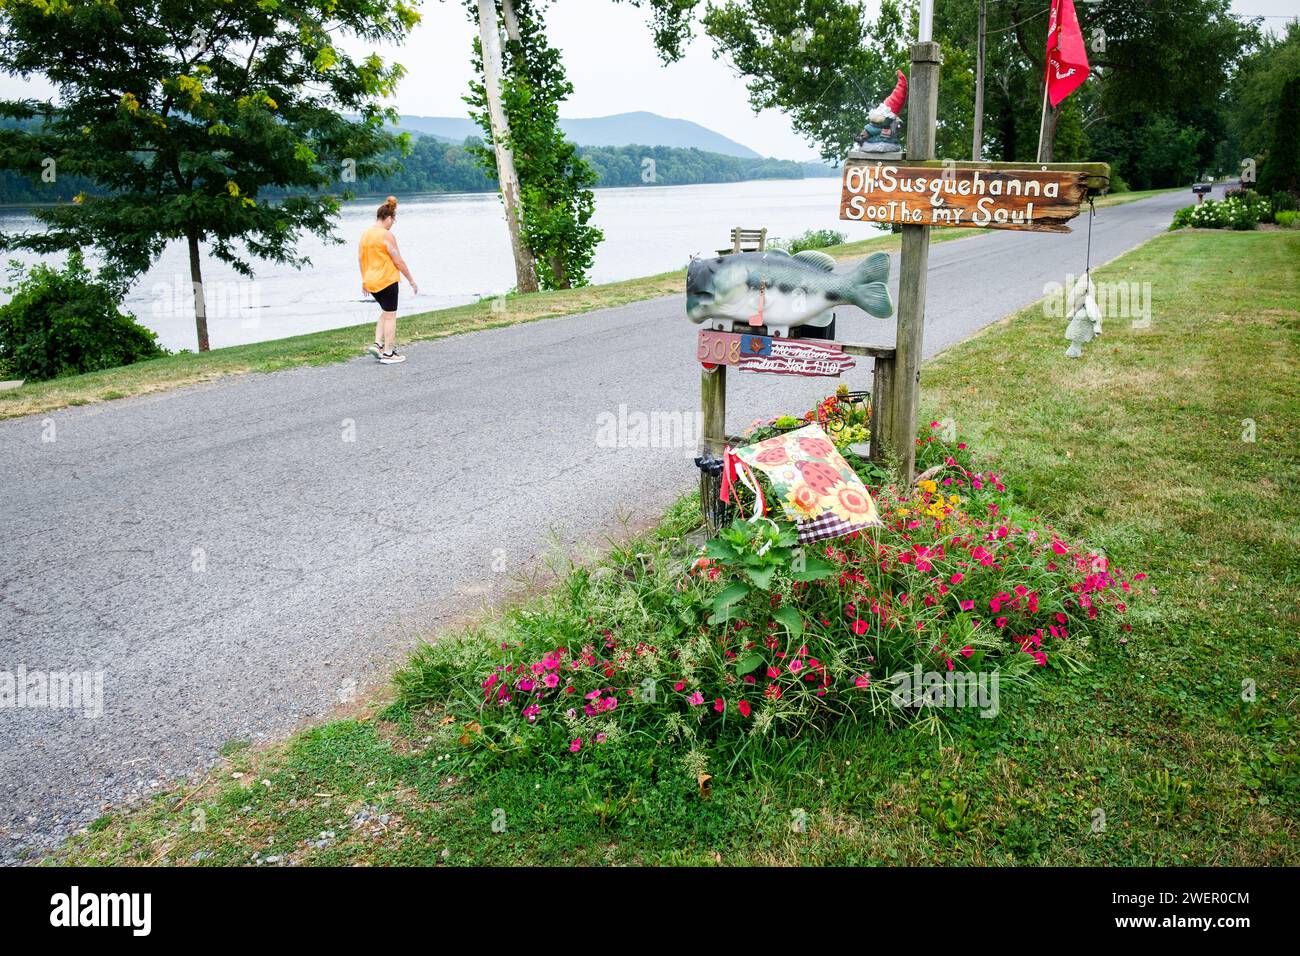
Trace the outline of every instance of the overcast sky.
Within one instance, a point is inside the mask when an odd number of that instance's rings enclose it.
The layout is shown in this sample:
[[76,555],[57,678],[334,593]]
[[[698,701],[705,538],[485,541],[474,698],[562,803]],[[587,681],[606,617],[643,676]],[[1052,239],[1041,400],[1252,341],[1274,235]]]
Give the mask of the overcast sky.
[[[561,50],[575,93],[560,111],[567,117],[587,117],[642,110],[695,121],[767,155],[788,159],[815,158],[816,150],[791,130],[788,121],[776,110],[755,115],[749,107],[744,84],[725,61],[713,59],[709,39],[697,36],[682,62],[666,67],[660,64],[652,44],[645,13],[629,5],[608,0],[553,0],[546,22],[551,43]],[[404,64],[409,71],[396,96],[396,104],[403,113],[422,115],[465,115],[461,97],[469,84],[469,49],[472,30],[459,0],[424,0],[422,21],[402,49],[380,51]],[[1233,10],[1239,14],[1295,16],[1298,0],[1233,0]],[[47,85],[0,77],[0,96],[49,96]],[[1280,29],[1283,19],[1265,21],[1271,29]]]

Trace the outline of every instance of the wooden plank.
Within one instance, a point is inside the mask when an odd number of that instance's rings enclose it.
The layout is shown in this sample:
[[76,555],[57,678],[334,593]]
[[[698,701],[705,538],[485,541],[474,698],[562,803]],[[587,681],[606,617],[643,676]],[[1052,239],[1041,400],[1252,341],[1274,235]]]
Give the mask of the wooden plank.
[[[953,166],[959,169],[987,169],[996,171],[1005,170],[1080,172],[1085,173],[1087,177],[1086,184],[1090,193],[1098,193],[1108,189],[1110,180],[1110,164],[1099,162],[1067,163],[1046,163],[1042,164],[1030,161],[992,161],[942,160],[938,159],[920,160],[907,160],[899,161],[907,165],[941,169],[947,166]],[[847,163],[866,162],[865,160],[850,159]]]
[[[731,335],[742,339],[737,348],[744,350],[746,346],[744,339],[763,339],[771,337],[763,335],[766,327],[754,327],[759,331],[739,333],[724,333],[706,329],[700,331],[697,347],[697,357],[699,361],[714,364],[739,364],[739,353],[732,357],[730,353],[731,347],[727,337]],[[842,352],[851,355],[875,358],[893,358],[896,352],[893,347],[874,346],[858,343],[842,343],[816,339],[791,339],[796,342],[811,342],[837,346]]]
[[704,365],[735,366],[741,371],[780,374],[835,377],[856,366],[856,360],[844,352],[839,343],[808,339],[791,339],[746,333],[731,333],[702,329],[698,334],[697,358]]
[[869,357],[876,359],[893,359],[895,355],[895,349],[891,347],[880,347],[854,343],[839,343],[841,350],[848,354]]
[[940,170],[936,166],[902,161],[846,164],[843,173],[840,215],[842,220],[950,227],[974,227],[1028,231],[1070,232],[1067,222],[1078,215],[1087,192],[1085,172],[1023,169],[992,170],[977,166],[962,168],[954,164]]
[[[814,340],[767,338],[765,348],[758,352],[742,351],[738,365],[741,372],[780,374],[810,377],[836,377],[856,366],[856,360],[842,351],[837,344]],[[750,335],[751,340],[761,338]]]

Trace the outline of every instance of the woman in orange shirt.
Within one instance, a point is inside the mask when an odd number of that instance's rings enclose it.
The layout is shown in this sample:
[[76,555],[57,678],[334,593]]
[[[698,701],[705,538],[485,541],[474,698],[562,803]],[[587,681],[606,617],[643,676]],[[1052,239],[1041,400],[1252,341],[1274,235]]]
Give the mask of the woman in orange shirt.
[[371,296],[380,304],[382,312],[376,327],[375,343],[367,349],[375,355],[381,364],[397,364],[406,359],[395,350],[396,313],[398,302],[399,274],[404,275],[411,286],[413,294],[418,294],[418,288],[398,249],[397,242],[391,230],[395,220],[397,200],[392,195],[377,210],[375,224],[363,233],[359,245],[359,262],[362,278],[363,291]]

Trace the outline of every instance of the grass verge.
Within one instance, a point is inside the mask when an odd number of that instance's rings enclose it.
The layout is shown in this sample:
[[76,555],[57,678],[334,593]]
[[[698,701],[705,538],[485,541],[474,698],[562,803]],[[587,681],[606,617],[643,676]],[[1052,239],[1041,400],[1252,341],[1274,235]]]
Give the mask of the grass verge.
[[[0,390],[0,419],[51,412],[55,410],[157,392],[250,372],[270,372],[303,365],[325,365],[357,358],[373,337],[373,322],[270,341],[216,349],[203,353],[181,353],[122,367]],[[399,322],[399,337],[404,344],[457,334],[585,313],[683,292],[685,271],[673,271],[645,277],[575,289],[508,296],[505,311],[493,311],[492,300],[402,317]],[[827,249],[836,258],[847,259],[898,247],[899,237],[885,235]],[[951,241],[981,230],[955,229],[938,232],[931,241]]]
[[[266,752],[233,754],[221,780],[164,795],[138,810],[104,817],[49,860],[56,863],[367,864],[651,863],[656,864],[1297,864],[1300,778],[1296,748],[1297,586],[1297,458],[1288,431],[1300,411],[1294,359],[1300,315],[1299,236],[1277,233],[1200,232],[1163,235],[1097,271],[1098,282],[1151,283],[1153,321],[1144,329],[1113,319],[1080,361],[1064,359],[1063,322],[1031,307],[944,354],[925,368],[924,395],[929,413],[951,419],[993,458],[1018,498],[1128,567],[1146,570],[1159,591],[1125,642],[1080,671],[1005,700],[999,720],[953,717],[939,737],[877,724],[841,725],[823,738],[777,739],[712,772],[706,787],[654,747],[620,749],[604,763],[543,762],[479,772],[462,761],[448,717],[435,706],[329,723]],[[628,573],[645,550],[687,559],[694,504],[688,497],[655,532],[615,549],[606,562],[611,574]],[[499,622],[506,629],[530,626],[527,604]],[[578,571],[560,587],[582,589],[589,577]],[[401,680],[427,678],[416,665]]]

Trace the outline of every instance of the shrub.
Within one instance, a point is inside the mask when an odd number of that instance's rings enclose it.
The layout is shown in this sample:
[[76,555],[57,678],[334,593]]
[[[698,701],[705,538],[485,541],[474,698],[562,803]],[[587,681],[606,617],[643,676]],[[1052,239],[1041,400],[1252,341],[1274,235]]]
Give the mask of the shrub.
[[10,374],[27,379],[42,380],[120,366],[164,355],[153,333],[136,322],[134,316],[119,310],[118,299],[109,286],[92,278],[79,252],[72,252],[63,270],[40,264],[22,278],[16,263],[10,279],[14,284],[5,290],[13,299],[0,309],[0,361]]
[[1278,225],[1283,228],[1292,229],[1300,228],[1300,212],[1294,211],[1281,211],[1276,213],[1275,218]]
[[1192,225],[1191,220],[1192,213],[1198,207],[1194,205],[1191,205],[1181,208],[1176,211],[1170,226],[1169,231],[1190,227]]
[[774,239],[771,244],[773,248],[782,249],[792,254],[809,249],[820,249],[843,244],[847,238],[846,234],[835,230],[827,229],[820,230],[809,230],[800,235],[789,240]]
[[1232,190],[1224,200],[1218,201],[1207,199],[1199,204],[1182,208],[1177,211],[1170,226],[1171,230],[1187,227],[1215,229],[1252,230],[1261,222],[1273,222],[1273,206],[1269,199],[1247,189]]
[[[973,697],[975,680],[996,674],[1000,685],[1039,679],[1094,654],[1117,629],[1133,586],[1102,556],[1066,539],[1045,522],[1018,507],[996,473],[975,469],[963,444],[949,447],[929,436],[919,451],[920,460],[940,466],[936,474],[915,487],[875,489],[884,527],[800,548],[795,527],[784,519],[734,522],[693,557],[643,547],[616,554],[614,569],[576,569],[546,604],[517,609],[494,634],[423,648],[398,678],[402,708],[448,708],[450,733],[484,761],[579,756],[640,741],[642,746],[683,750],[686,763],[703,768],[711,748],[737,752],[751,735],[829,733],[839,721],[938,722],[947,688],[962,687]],[[926,674],[919,688],[911,675]]]

